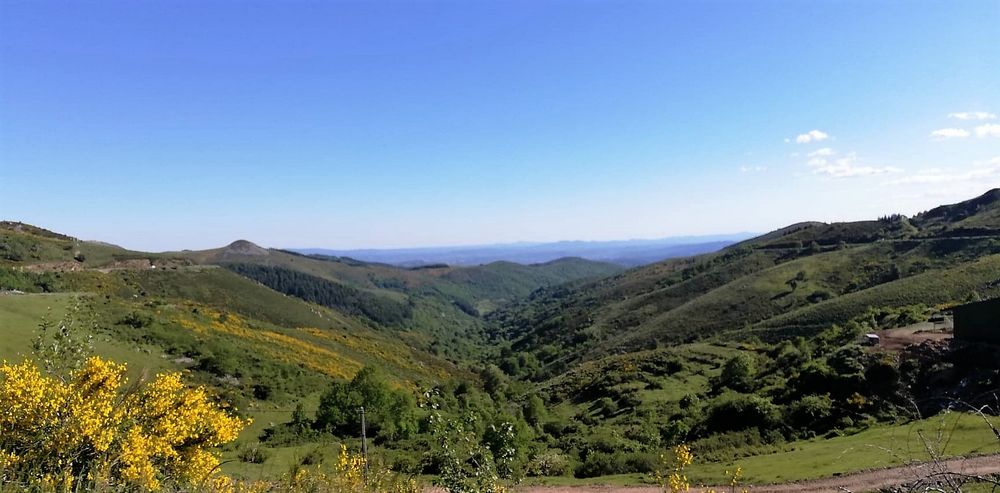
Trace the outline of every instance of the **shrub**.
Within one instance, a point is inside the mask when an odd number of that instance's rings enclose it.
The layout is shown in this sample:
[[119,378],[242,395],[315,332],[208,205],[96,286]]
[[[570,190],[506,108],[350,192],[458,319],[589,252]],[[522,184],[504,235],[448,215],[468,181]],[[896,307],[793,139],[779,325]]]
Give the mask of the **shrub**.
[[577,478],[585,478],[602,476],[607,475],[618,474],[619,468],[614,454],[605,452],[592,452],[587,455],[582,464],[578,466],[574,474]]
[[359,454],[349,452],[345,446],[341,445],[340,453],[333,471],[329,473],[318,467],[297,466],[278,484],[271,483],[240,485],[237,491],[278,491],[311,492],[365,493],[418,493],[421,489],[419,484],[412,479],[402,477],[392,472],[382,464],[368,462]]
[[122,318],[118,323],[121,325],[125,325],[136,329],[140,329],[149,326],[152,322],[152,317],[133,311]]
[[237,454],[237,455],[241,462],[256,464],[262,464],[271,456],[266,450],[262,449],[260,443],[256,443],[254,444],[245,444],[240,447]]
[[526,469],[526,473],[530,476],[563,476],[569,473],[571,464],[568,456],[560,451],[556,450],[547,450],[532,458]]
[[676,444],[684,442],[690,433],[690,426],[682,420],[672,420],[660,428],[661,443],[662,442],[669,444]]
[[326,461],[327,455],[324,449],[320,446],[316,446],[311,449],[299,460],[299,464],[306,466],[313,465],[321,465]]
[[831,292],[827,290],[816,290],[807,297],[807,300],[811,303],[819,303],[833,298],[835,295]]
[[740,352],[735,355],[724,363],[722,372],[716,383],[716,387],[720,388],[724,387],[741,392],[747,392],[752,391],[756,384],[755,379],[757,372],[756,363],[752,355],[744,352]]
[[832,425],[831,421],[833,412],[833,403],[828,395],[809,395],[798,400],[789,405],[786,414],[787,418],[786,423],[794,427],[820,432],[825,431]]
[[636,473],[649,473],[654,471],[658,465],[657,457],[653,454],[642,452],[606,452],[596,451],[588,454],[582,463],[577,468],[574,475],[579,478],[586,478],[617,474]]
[[210,448],[232,441],[249,422],[232,416],[213,402],[204,388],[187,388],[177,373],[161,374],[150,383],[133,391],[123,392],[125,367],[93,356],[79,369],[72,372],[66,380],[44,374],[31,362],[0,366],[0,416],[0,468],[6,469],[16,483],[55,482],[87,489],[87,482],[118,485],[130,489],[159,489],[163,484],[200,485],[213,478],[223,482],[227,479],[217,474],[220,459]]
[[727,393],[714,400],[709,406],[706,424],[711,431],[722,431],[739,430],[754,427],[765,429],[776,425],[779,421],[780,415],[778,407],[765,397],[749,394]]
[[601,415],[605,417],[610,417],[618,412],[618,406],[611,398],[607,397],[603,397],[597,401],[596,408]]

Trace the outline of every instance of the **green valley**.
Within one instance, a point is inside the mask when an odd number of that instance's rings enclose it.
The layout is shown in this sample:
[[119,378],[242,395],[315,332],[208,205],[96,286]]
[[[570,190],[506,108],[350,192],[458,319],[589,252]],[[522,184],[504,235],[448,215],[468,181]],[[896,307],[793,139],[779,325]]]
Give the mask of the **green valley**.
[[[17,222],[0,223],[0,357],[10,361],[30,356],[41,326],[63,328],[85,338],[94,353],[129,364],[131,378],[179,369],[254,422],[226,452],[228,472],[249,479],[272,477],[300,464],[333,467],[336,443],[359,448],[360,408],[365,408],[372,455],[392,470],[435,478],[448,469],[449,438],[439,428],[465,422],[473,442],[511,479],[553,483],[645,482],[662,466],[659,456],[675,444],[689,444],[702,461],[691,474],[708,483],[715,469],[743,465],[754,482],[797,480],[904,462],[904,450],[829,466],[781,470],[785,457],[824,457],[862,446],[881,447],[901,429],[957,407],[964,412],[989,406],[999,384],[1000,360],[989,346],[933,342],[895,351],[862,345],[863,335],[924,322],[963,302],[1000,296],[1000,190],[912,217],[894,216],[859,223],[800,223],[710,253],[631,268],[570,257],[532,266],[501,261],[477,266],[431,265],[404,267],[264,248],[243,240],[214,250],[144,253],[74,238]],[[943,455],[1000,452],[997,442],[977,433],[978,417],[968,414],[951,430],[956,442]],[[911,434],[905,453],[918,447]]]

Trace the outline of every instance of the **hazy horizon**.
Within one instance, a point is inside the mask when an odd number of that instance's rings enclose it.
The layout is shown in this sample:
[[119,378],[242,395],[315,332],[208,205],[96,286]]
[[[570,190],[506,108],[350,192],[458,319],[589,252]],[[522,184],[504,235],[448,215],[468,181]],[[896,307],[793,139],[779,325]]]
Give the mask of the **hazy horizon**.
[[[635,238],[596,240],[589,240],[567,239],[551,241],[539,241],[525,240],[495,243],[445,244],[433,244],[417,246],[343,248],[337,246],[317,245],[272,245],[257,241],[250,237],[237,237],[223,243],[195,249],[187,247],[175,249],[159,250],[141,250],[153,253],[164,253],[174,251],[209,249],[223,247],[238,241],[248,241],[262,247],[294,251],[322,250],[346,252],[351,251],[387,251],[420,250],[463,249],[485,247],[506,247],[513,248],[576,243],[596,244],[613,243],[655,243],[669,241],[673,244],[689,244],[705,242],[719,241],[724,238],[749,238],[764,233],[744,231],[740,232],[697,235],[688,235],[668,236],[656,238]],[[98,238],[79,237],[65,231],[52,231],[61,234],[66,234],[82,241],[110,243],[124,248],[138,250],[125,245],[111,242]],[[43,225],[12,219],[0,218],[0,220],[6,220],[18,222],[49,229]]]
[[[489,246],[506,246],[552,244],[563,242],[605,243],[610,242],[651,242],[684,238],[697,239],[728,236],[733,237],[744,235],[750,237],[763,234],[797,223],[817,221],[826,223],[872,220],[882,216],[900,213],[910,217],[938,206],[970,199],[986,192],[992,188],[985,188],[979,192],[947,202],[934,203],[910,212],[902,212],[890,209],[873,215],[850,218],[826,220],[811,218],[802,218],[755,231],[748,230],[729,232],[709,232],[690,234],[671,234],[655,237],[564,238],[547,240],[517,239],[506,241],[493,241],[469,243],[436,243],[410,244],[389,244],[382,246],[370,246],[360,243],[356,246],[344,246],[336,244],[291,244],[286,242],[272,243],[258,239],[252,234],[241,234],[237,232],[234,236],[214,243],[206,240],[196,240],[188,244],[178,244],[169,248],[146,248],[138,245],[144,244],[142,239],[128,234],[135,230],[127,227],[116,230],[112,236],[124,238],[124,242],[112,241],[106,238],[90,237],[75,232],[75,226],[71,225],[66,229],[60,229],[44,223],[38,223],[18,218],[0,217],[0,220],[20,222],[47,229],[86,241],[104,242],[132,250],[154,252],[166,252],[186,250],[202,250],[222,247],[239,240],[249,241],[260,246],[296,251],[315,249],[338,251],[389,250],[467,248]],[[999,187],[998,183],[991,187]]]

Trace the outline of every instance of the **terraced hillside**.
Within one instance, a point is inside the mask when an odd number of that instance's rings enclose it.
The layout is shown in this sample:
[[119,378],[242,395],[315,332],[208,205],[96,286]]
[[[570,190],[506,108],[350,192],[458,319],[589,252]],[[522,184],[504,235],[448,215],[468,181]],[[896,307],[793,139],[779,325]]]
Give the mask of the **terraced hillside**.
[[810,222],[793,225],[701,257],[670,260],[595,281],[540,290],[525,300],[491,314],[493,338],[510,342],[514,350],[532,352],[556,374],[580,360],[721,335],[727,338],[742,338],[750,334],[767,339],[813,334],[835,323],[843,323],[873,306],[936,305],[959,302],[971,297],[1000,294],[1000,191],[994,190],[969,201],[937,208],[912,218],[893,216],[871,221],[829,224]]

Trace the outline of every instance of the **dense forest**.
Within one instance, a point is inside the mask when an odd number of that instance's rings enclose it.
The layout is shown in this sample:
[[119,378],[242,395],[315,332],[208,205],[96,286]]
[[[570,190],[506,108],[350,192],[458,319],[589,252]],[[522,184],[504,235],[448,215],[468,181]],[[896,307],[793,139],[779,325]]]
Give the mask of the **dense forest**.
[[254,280],[276,291],[314,303],[355,315],[361,315],[379,324],[392,325],[400,325],[412,315],[411,307],[406,303],[393,300],[322,278],[282,267],[242,263],[227,263],[223,266],[236,273]]

